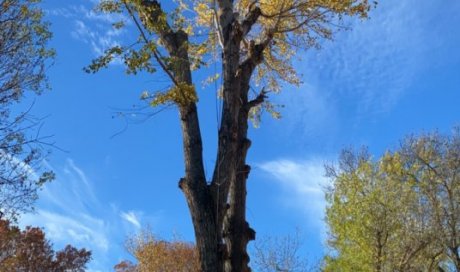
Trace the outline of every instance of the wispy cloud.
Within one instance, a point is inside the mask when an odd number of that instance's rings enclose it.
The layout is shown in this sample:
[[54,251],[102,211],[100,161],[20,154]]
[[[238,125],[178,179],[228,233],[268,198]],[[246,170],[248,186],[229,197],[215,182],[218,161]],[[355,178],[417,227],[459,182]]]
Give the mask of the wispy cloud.
[[85,247],[97,252],[106,253],[110,245],[105,224],[103,220],[90,216],[82,214],[76,214],[72,216],[59,213],[43,209],[38,209],[36,214],[28,214],[22,217],[21,223],[25,225],[41,226],[45,229],[48,238],[55,243],[71,243],[76,246]]
[[[452,38],[448,43],[449,32],[443,35],[437,34],[444,32],[447,24],[438,14],[455,17],[448,9],[457,10],[460,4],[451,3],[438,7],[428,1],[406,0],[408,1],[382,1],[371,14],[371,19],[364,21],[357,20],[349,23],[351,30],[337,32],[333,41],[324,41],[322,49],[308,51],[301,57],[305,60],[297,65],[305,83],[299,90],[287,90],[276,100],[288,106],[283,114],[290,129],[289,134],[301,132],[303,137],[312,134],[328,135],[341,133],[341,128],[349,130],[364,120],[372,120],[391,111],[408,92],[424,71],[432,68],[435,63],[439,62],[439,51],[453,50]],[[431,12],[439,8],[443,11]]]
[[258,165],[260,168],[271,176],[273,181],[277,182],[284,190],[282,199],[285,204],[292,208],[300,209],[308,217],[308,222],[320,230],[323,236],[325,233],[325,226],[323,221],[325,205],[324,188],[327,184],[327,180],[325,177],[324,164],[324,160],[317,158],[303,161],[284,159],[275,160],[263,163]]
[[123,32],[122,30],[117,30],[108,28],[106,29],[97,29],[93,27],[87,22],[80,20],[75,20],[74,24],[76,29],[71,33],[72,37],[76,39],[89,45],[91,48],[95,56],[99,56],[103,54],[105,50],[106,50],[114,46],[120,45],[120,37]]
[[56,8],[52,9],[46,9],[45,12],[47,15],[56,16],[67,18],[72,18],[76,15],[73,9],[65,8]]
[[332,95],[323,92],[310,82],[311,83],[306,83],[298,90],[292,90],[286,91],[282,96],[277,99],[279,103],[287,106],[286,111],[282,113],[283,119],[280,125],[288,128],[283,130],[290,139],[292,134],[297,135],[297,138],[313,137],[319,135],[333,135],[339,125],[339,118],[336,106],[336,102]]
[[[123,14],[112,14],[97,12],[91,7],[96,5],[98,1],[88,1],[88,5],[75,5],[68,7],[64,7],[47,10],[48,15],[59,16],[73,21],[74,29],[70,34],[73,38],[90,46],[92,51],[95,56],[99,56],[103,54],[105,50],[114,46],[120,45],[123,35],[127,35],[125,29],[115,29],[112,25],[117,22],[123,21],[128,25],[130,25],[130,20]],[[119,61],[114,60],[114,63],[118,63]]]
[[126,212],[120,212],[120,217],[133,225],[138,229],[142,226],[141,225],[140,221],[138,217],[134,211],[130,211]]
[[[68,159],[62,168],[56,169],[45,163],[45,167],[56,172],[57,179],[46,185],[40,195],[35,214],[25,214],[20,221],[22,226],[30,225],[43,227],[48,238],[59,248],[69,243],[75,246],[87,248],[93,252],[93,260],[88,267],[94,271],[106,271],[115,264],[116,260],[110,258],[114,256],[126,256],[123,246],[125,236],[139,229],[143,225],[142,212],[133,210],[125,211],[113,204],[108,204],[97,197],[91,178],[72,159]],[[124,224],[125,220],[130,224]]]
[[357,21],[352,24],[352,31],[345,31],[337,35],[336,40],[330,43],[326,43],[323,49],[313,56],[313,62],[321,65],[311,65],[309,72],[318,73],[323,83],[323,90],[345,96],[353,97],[359,112],[363,113],[385,111],[390,110],[414,79],[424,59],[422,54],[426,53],[427,39],[424,37],[420,13],[420,7],[413,1],[406,1],[396,5],[392,3],[384,3],[372,14],[372,18],[367,21]]

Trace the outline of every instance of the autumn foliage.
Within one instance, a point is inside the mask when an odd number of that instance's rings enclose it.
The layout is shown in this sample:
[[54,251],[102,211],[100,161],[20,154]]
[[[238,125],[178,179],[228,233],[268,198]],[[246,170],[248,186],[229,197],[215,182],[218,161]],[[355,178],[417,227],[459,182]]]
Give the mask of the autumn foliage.
[[139,264],[135,265],[127,261],[123,261],[115,266],[115,271],[120,272],[147,272],[151,271],[172,272],[195,272],[200,271],[198,253],[194,245],[194,244],[178,240],[171,241],[171,242],[156,238],[150,231],[144,230],[137,235],[131,238],[127,242],[127,249],[137,260]]
[[91,258],[91,252],[84,249],[76,249],[68,244],[64,249],[57,252],[53,251],[51,243],[46,238],[42,229],[35,227],[26,227],[25,230],[21,230],[17,227],[11,225],[9,221],[5,220],[0,220],[0,267],[2,272],[30,271],[45,272],[52,272],[73,271],[77,272],[85,270],[86,265]]
[[[299,50],[319,47],[323,40],[332,38],[335,31],[344,25],[343,19],[350,17],[366,18],[373,5],[367,0],[272,0],[268,1],[232,0],[161,1],[157,0],[107,0],[99,2],[98,9],[109,14],[124,14],[130,21],[139,39],[123,42],[108,49],[84,70],[88,72],[96,72],[106,67],[115,59],[123,60],[128,75],[142,72],[153,73],[159,67],[169,80],[169,85],[160,92],[155,85],[150,91],[143,92],[142,97],[153,106],[177,106],[180,117],[184,156],[184,175],[179,181],[179,187],[186,198],[195,231],[196,245],[199,254],[202,272],[250,272],[247,248],[249,242],[256,239],[256,234],[246,219],[246,184],[251,168],[245,160],[252,142],[248,138],[248,120],[253,119],[257,124],[263,110],[279,118],[276,107],[269,100],[269,93],[278,93],[285,83],[298,85],[300,81],[293,66],[294,57]],[[211,63],[221,64],[221,68],[210,73],[207,81],[215,81],[216,97],[222,98],[218,129],[216,158],[213,172],[208,177],[204,167],[203,145],[197,106],[199,85],[193,79],[193,72],[200,68],[204,73]],[[126,19],[112,24],[117,29],[129,25]],[[216,82],[218,78],[222,80],[220,85]]]

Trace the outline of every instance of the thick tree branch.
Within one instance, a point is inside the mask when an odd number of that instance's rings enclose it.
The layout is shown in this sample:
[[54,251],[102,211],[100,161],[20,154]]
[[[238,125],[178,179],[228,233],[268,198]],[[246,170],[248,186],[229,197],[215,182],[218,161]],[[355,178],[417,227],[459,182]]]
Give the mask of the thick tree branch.
[[[183,192],[190,210],[194,227],[197,247],[199,252],[202,271],[221,271],[221,253],[219,250],[219,244],[220,238],[216,220],[214,200],[209,192],[204,171],[202,152],[202,142],[197,109],[195,101],[187,101],[183,103],[178,103],[183,142],[183,146],[185,169],[185,177],[180,179],[179,186]],[[165,15],[158,1],[154,0],[145,0],[140,3],[139,12],[143,23],[146,29],[155,33],[161,38],[163,44],[171,57],[173,62],[170,68],[171,73],[169,75],[174,78],[173,82],[179,87],[183,85],[190,86],[192,85],[191,67],[188,50],[188,35],[182,30],[174,31],[167,23],[165,19]]]
[[[171,72],[167,67],[165,63],[162,61],[159,51],[154,48],[153,47],[152,52],[153,54],[155,59],[159,64],[162,69],[168,76],[171,79],[175,86],[178,86],[178,83],[174,77]],[[149,43],[149,41],[143,29],[140,25],[137,19],[129,6],[126,2],[123,2],[125,7],[135,24],[137,28],[140,33],[142,38],[145,43]]]
[[263,52],[267,47],[270,43],[272,41],[273,37],[272,31],[267,31],[266,38],[261,42],[255,45],[254,40],[250,41],[248,57],[239,65],[239,73],[241,73],[243,78],[242,83],[248,87],[252,74],[255,69],[263,60]]
[[218,6],[217,15],[217,19],[220,26],[220,28],[224,37],[223,38],[224,42],[226,39],[225,37],[228,32],[229,25],[230,27],[232,23],[234,18],[233,13],[233,0],[217,0]]
[[251,5],[248,13],[246,16],[246,17],[241,24],[242,34],[243,37],[247,35],[251,30],[252,26],[256,23],[259,17],[262,13],[261,9],[259,7],[252,5]]
[[256,107],[264,102],[267,97],[266,93],[267,93],[263,87],[261,91],[257,96],[257,97],[250,101],[246,104],[246,110],[248,110],[248,112],[251,108]]
[[[142,0],[140,4],[142,8],[141,12],[142,18],[145,22],[149,29],[157,33],[166,44],[167,47],[174,46],[175,42],[174,41],[174,32],[167,22],[165,18],[166,18],[165,14],[161,7],[160,3],[156,0]],[[167,50],[172,49],[171,47]]]

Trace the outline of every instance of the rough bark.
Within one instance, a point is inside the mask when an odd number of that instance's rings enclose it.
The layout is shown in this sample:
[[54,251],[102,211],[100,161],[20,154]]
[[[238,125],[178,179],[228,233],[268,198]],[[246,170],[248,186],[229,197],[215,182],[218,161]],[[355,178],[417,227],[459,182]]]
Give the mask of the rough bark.
[[[179,106],[179,110],[182,130],[185,167],[185,177],[179,182],[179,186],[182,190],[186,198],[192,218],[201,265],[203,271],[221,271],[220,264],[219,240],[214,211],[214,205],[213,200],[210,196],[204,171],[202,155],[202,143],[196,104],[193,101]],[[176,48],[172,48],[171,55],[177,59],[176,65],[173,69],[174,75],[178,83],[192,84],[190,65],[186,46],[188,42],[187,35],[183,32],[176,32],[175,35]]]
[[[199,252],[202,271],[207,272],[249,272],[249,257],[246,250],[248,242],[255,239],[255,231],[251,229],[246,221],[246,182],[251,168],[246,163],[246,156],[251,143],[247,138],[248,126],[248,113],[251,108],[263,102],[264,94],[248,102],[249,83],[254,69],[262,61],[262,53],[270,38],[263,43],[252,46],[248,58],[243,61],[240,60],[240,46],[244,36],[248,34],[252,26],[260,15],[260,9],[253,7],[249,10],[245,20],[238,22],[233,13],[233,2],[228,0],[219,0],[218,20],[223,38],[223,109],[219,133],[217,158],[211,183],[207,184],[204,172],[202,153],[202,142],[196,103],[192,101],[179,105],[179,109],[182,132],[185,167],[185,177],[181,178],[179,185],[184,194],[188,204],[194,227],[197,247]],[[160,37],[170,55],[175,60],[171,70],[175,83],[193,85],[187,48],[188,36],[184,31],[173,31],[172,28],[160,21],[163,12],[158,1],[150,0],[141,2],[151,12],[143,16],[143,20],[149,20],[152,25],[164,24],[154,29]]]
[[[198,249],[202,271],[221,271],[221,256],[219,248],[219,241],[214,210],[214,204],[207,185],[203,164],[202,151],[202,142],[196,103],[193,100],[179,105],[179,110],[183,142],[183,146],[185,167],[185,176],[179,182],[179,187],[183,192],[187,201],[193,222],[196,239],[196,245]],[[150,8],[150,14],[146,14],[143,19],[148,20],[154,25],[164,24],[156,30],[170,55],[174,60],[174,64],[171,68],[175,83],[182,84],[192,85],[191,68],[188,53],[188,37],[186,33],[180,30],[175,32],[166,23],[158,21],[163,12],[160,5],[157,1],[143,1],[142,4],[146,9]]]
[[248,242],[255,239],[255,231],[251,229],[246,219],[246,183],[250,170],[250,166],[246,164],[246,156],[251,143],[247,137],[248,127],[248,115],[250,108],[263,101],[263,96],[259,97],[259,101],[248,101],[248,95],[250,79],[255,67],[262,61],[262,52],[268,43],[267,42],[252,48],[254,49],[247,59],[241,62],[240,57],[240,48],[242,40],[260,15],[260,11],[257,7],[251,8],[245,20],[240,24],[235,17],[227,1],[220,1],[219,20],[223,38],[223,78],[224,82],[223,91],[223,108],[222,119],[219,134],[219,140],[217,158],[211,186],[217,205],[219,231],[221,229],[225,247],[224,262],[224,271],[228,272],[233,271],[250,271],[249,264],[249,257],[246,250]]

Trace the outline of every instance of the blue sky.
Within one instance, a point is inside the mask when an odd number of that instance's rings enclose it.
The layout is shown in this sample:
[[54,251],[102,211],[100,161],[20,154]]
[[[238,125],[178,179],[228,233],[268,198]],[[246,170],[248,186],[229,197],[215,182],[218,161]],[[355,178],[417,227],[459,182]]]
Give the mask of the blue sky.
[[[376,157],[389,148],[394,148],[405,135],[438,130],[447,134],[454,125],[460,125],[460,30],[460,1],[382,0],[368,22],[352,21],[352,31],[340,31],[333,41],[324,41],[321,50],[300,51],[296,68],[302,75],[303,84],[298,88],[288,86],[271,100],[284,105],[281,121],[265,116],[260,127],[249,132],[253,143],[247,158],[253,169],[248,184],[248,220],[260,236],[289,234],[299,228],[305,240],[304,252],[313,261],[321,256],[325,249],[324,243],[326,228],[323,222],[324,199],[322,189],[327,184],[323,168],[324,163],[333,163],[342,148],[366,145]],[[48,72],[53,89],[36,99],[33,111],[36,116],[47,116],[42,134],[53,134],[56,145],[68,152],[55,150],[43,164],[57,173],[57,179],[45,187],[36,206],[36,213],[24,215],[20,224],[42,226],[57,248],[69,243],[92,250],[94,259],[90,264],[91,271],[110,271],[119,260],[129,258],[123,247],[125,238],[147,224],[156,233],[167,239],[177,233],[188,240],[193,240],[193,231],[185,200],[176,184],[183,173],[181,138],[177,111],[170,108],[150,118],[145,118],[153,109],[136,110],[143,105],[139,99],[142,91],[164,89],[167,79],[163,74],[126,76],[121,65],[114,64],[108,69],[94,75],[85,74],[82,68],[108,46],[135,38],[137,34],[126,31],[113,31],[109,27],[114,17],[92,14],[91,9],[96,1],[87,0],[73,1],[42,0],[54,33],[52,44],[58,54],[54,64]],[[205,164],[209,176],[214,165],[217,127],[214,89],[198,87],[201,97],[198,105],[204,141]],[[198,84],[207,75],[200,73],[193,75]],[[117,114],[121,109],[123,116]]]

